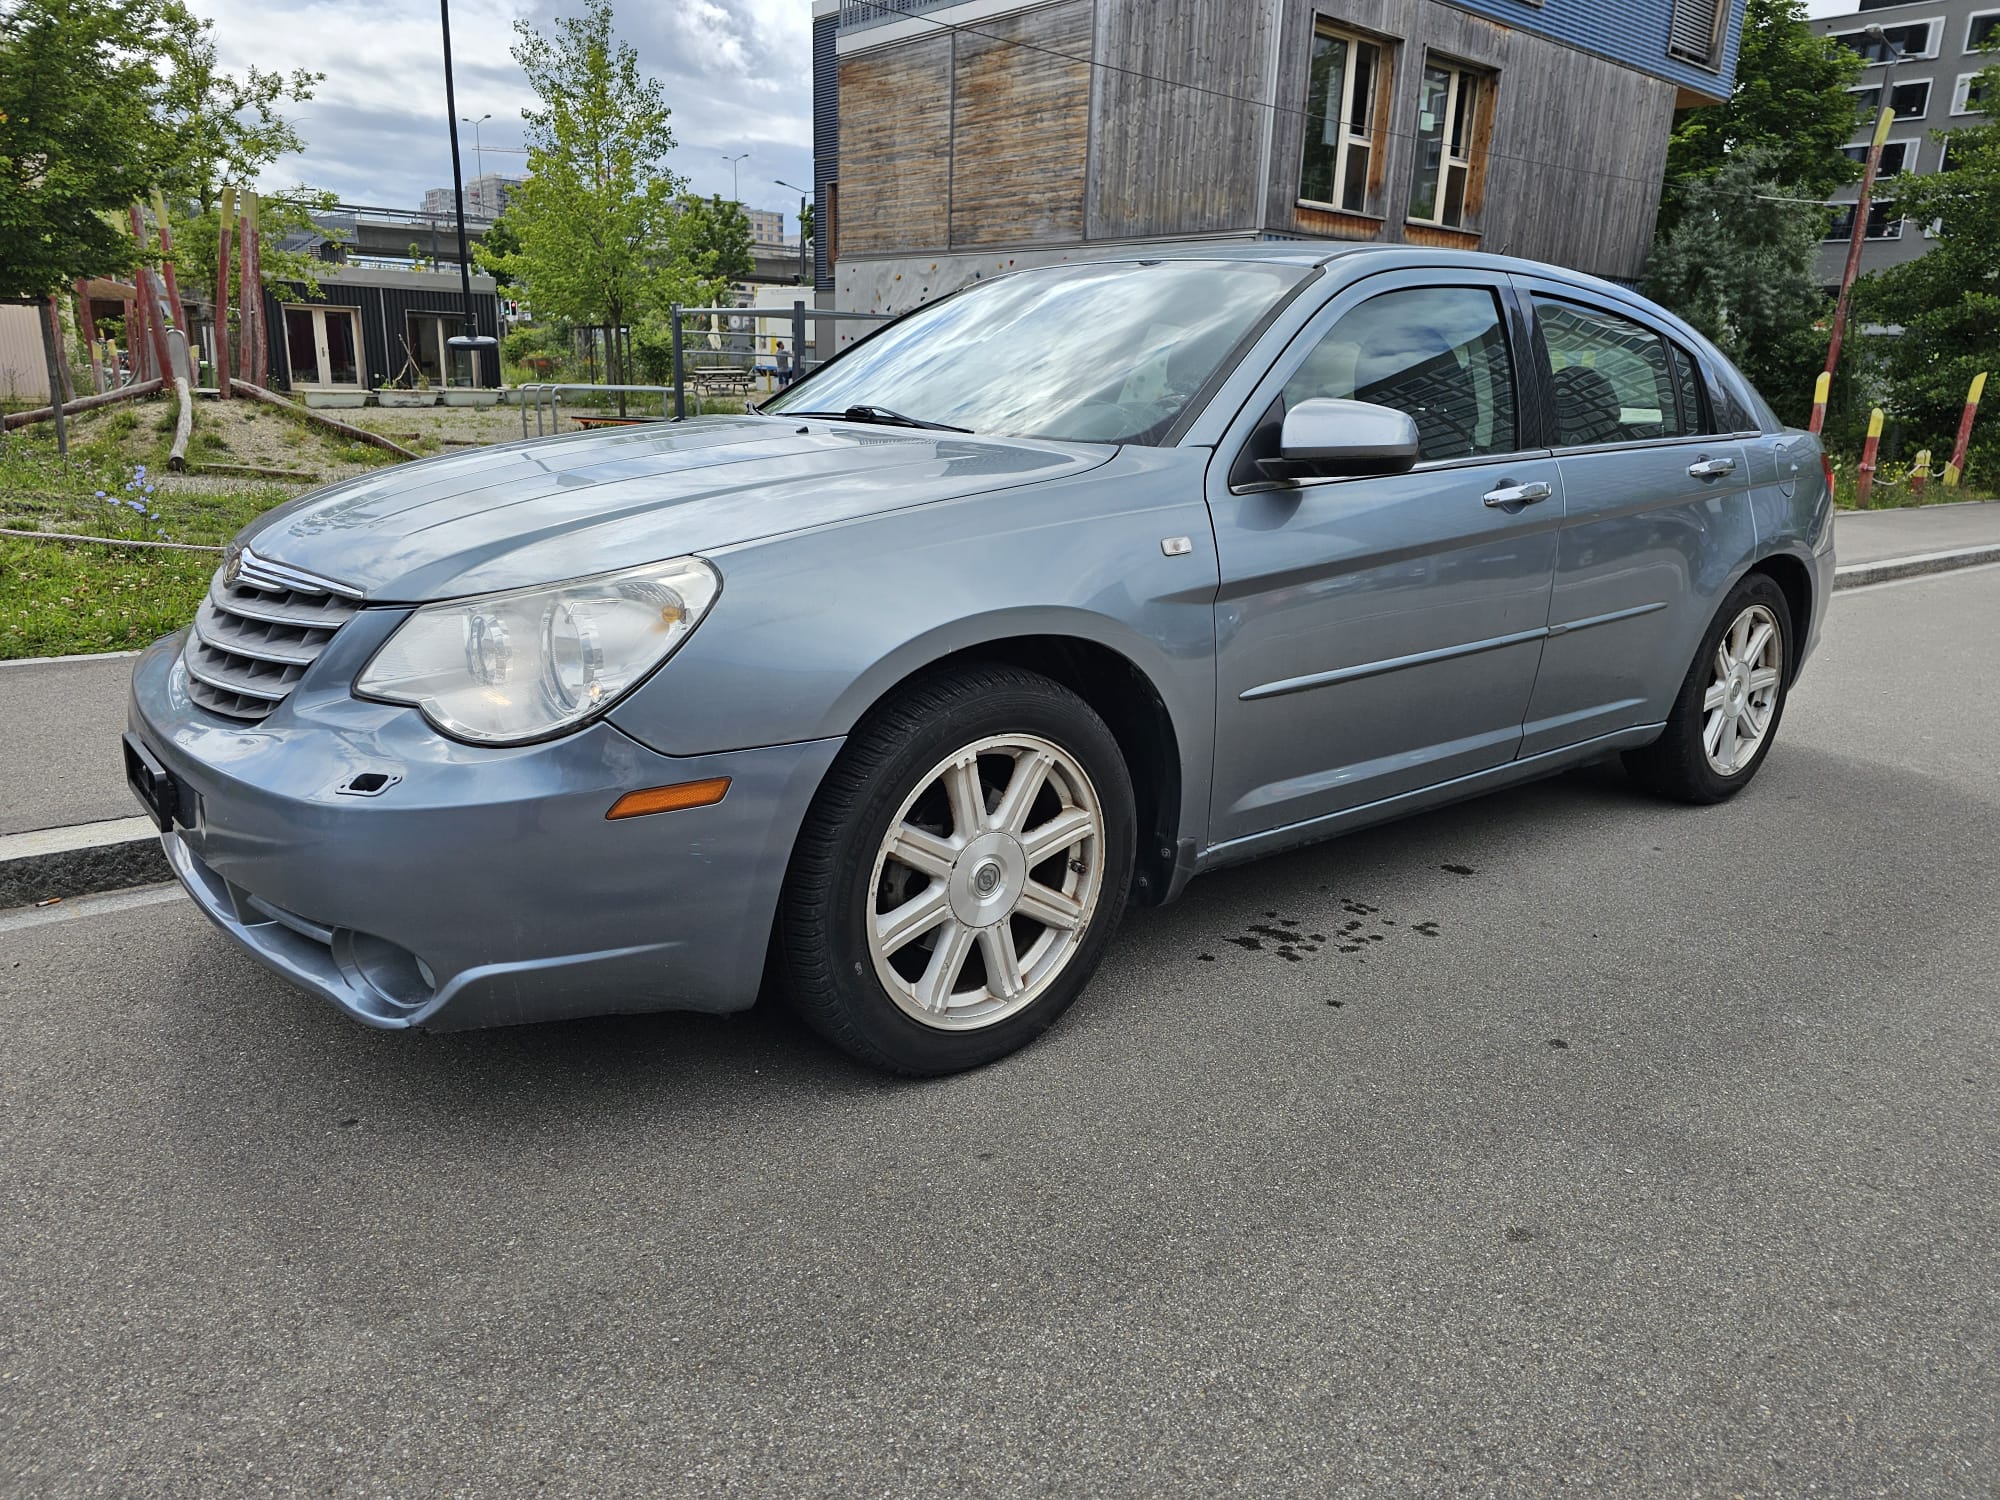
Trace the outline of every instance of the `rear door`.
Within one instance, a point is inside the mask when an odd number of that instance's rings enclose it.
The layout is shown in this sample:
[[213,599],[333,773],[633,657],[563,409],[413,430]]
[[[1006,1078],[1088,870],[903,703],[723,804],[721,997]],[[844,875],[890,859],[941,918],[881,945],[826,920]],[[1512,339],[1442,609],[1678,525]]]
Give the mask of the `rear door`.
[[[1515,757],[1539,659],[1562,503],[1556,462],[1526,434],[1540,431],[1523,404],[1526,325],[1503,274],[1430,270],[1374,275],[1333,296],[1277,361],[1220,445],[1208,484],[1222,579],[1216,609],[1218,700],[1211,839],[1218,844],[1313,820],[1504,764]],[[1407,411],[1418,425],[1423,459],[1408,474],[1275,483],[1260,477],[1255,459],[1274,450],[1285,407],[1309,397],[1351,397]]]
[[1637,310],[1593,299],[1564,284],[1517,276],[1514,281],[1533,316],[1535,360],[1566,504],[1555,563],[1549,630],[1519,749],[1523,758],[1664,718],[1735,564],[1753,551],[1748,453],[1738,435],[1719,432],[1697,358]]

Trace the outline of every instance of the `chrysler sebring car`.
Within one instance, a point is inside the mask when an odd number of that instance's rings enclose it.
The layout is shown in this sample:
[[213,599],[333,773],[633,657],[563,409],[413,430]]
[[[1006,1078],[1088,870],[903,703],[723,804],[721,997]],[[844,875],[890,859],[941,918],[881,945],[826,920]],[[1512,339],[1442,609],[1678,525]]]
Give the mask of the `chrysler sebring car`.
[[124,754],[186,891],[226,935],[274,970],[369,1026],[463,1028],[612,1012],[749,1007],[768,978],[827,1039],[876,1067],[935,1075],[997,1059],[1047,1028],[1085,988],[1127,904],[1172,901],[1196,874],[1614,754],[1652,792],[1719,804],[1756,775],[1820,629],[1833,576],[1831,488],[1816,439],[1783,427],[1742,376],[1688,325],[1624,288],[1545,266],[1471,253],[1291,245],[1042,267],[984,280],[889,323],[751,413],[535,439],[380,471],[306,495],[243,531],[187,631],[154,644],[137,663]]

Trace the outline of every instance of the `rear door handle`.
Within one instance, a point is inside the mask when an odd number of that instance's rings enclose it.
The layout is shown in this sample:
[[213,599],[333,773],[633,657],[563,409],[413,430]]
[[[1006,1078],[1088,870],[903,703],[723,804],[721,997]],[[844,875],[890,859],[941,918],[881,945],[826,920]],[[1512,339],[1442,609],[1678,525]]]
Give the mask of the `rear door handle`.
[[1548,498],[1553,494],[1552,486],[1546,482],[1537,481],[1526,484],[1500,487],[1483,495],[1483,503],[1489,507],[1532,504]]
[[1700,461],[1690,465],[1687,471],[1690,477],[1701,479],[1719,478],[1734,473],[1737,462],[1731,458],[1720,458]]

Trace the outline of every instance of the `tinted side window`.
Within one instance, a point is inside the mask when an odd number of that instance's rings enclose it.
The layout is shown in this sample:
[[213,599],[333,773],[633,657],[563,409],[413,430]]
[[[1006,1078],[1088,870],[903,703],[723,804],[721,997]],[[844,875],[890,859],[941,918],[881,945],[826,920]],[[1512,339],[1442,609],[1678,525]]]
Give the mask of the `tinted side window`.
[[1548,352],[1559,446],[1581,446],[1686,435],[1694,429],[1684,423],[1665,340],[1636,322],[1608,312],[1536,296],[1534,306]]
[[1307,357],[1283,390],[1286,408],[1304,399],[1331,397],[1367,401],[1407,412],[1418,424],[1422,459],[1431,462],[1518,450],[1516,394],[1502,314],[1496,295],[1486,288],[1440,287],[1391,291],[1371,299],[1343,315]]
[[1708,415],[1709,408],[1697,364],[1689,354],[1677,345],[1668,344],[1673,367],[1680,414],[1680,431],[1688,435],[1712,433],[1715,428]]

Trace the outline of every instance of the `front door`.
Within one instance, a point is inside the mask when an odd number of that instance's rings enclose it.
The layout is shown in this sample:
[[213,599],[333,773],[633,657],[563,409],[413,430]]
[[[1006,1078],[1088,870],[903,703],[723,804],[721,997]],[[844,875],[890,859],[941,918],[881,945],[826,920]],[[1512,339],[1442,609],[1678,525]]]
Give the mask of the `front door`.
[[283,308],[290,378],[293,384],[323,387],[356,387],[361,384],[358,312],[352,309],[291,305]]
[[[1290,345],[1218,453],[1209,488],[1222,577],[1217,606],[1218,721],[1210,837],[1216,845],[1308,822],[1505,764],[1515,756],[1540,657],[1562,504],[1561,479],[1553,456],[1530,445],[1537,430],[1522,399],[1525,321],[1504,275],[1415,270],[1369,278],[1335,297]],[[1410,473],[1386,477],[1263,482],[1243,467],[1242,450],[1256,451],[1287,404],[1321,395],[1365,400],[1407,411],[1419,426],[1422,459]]]

